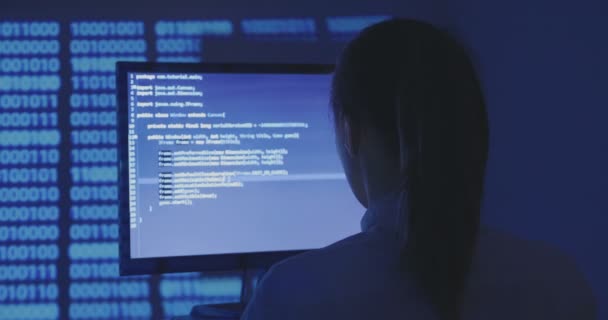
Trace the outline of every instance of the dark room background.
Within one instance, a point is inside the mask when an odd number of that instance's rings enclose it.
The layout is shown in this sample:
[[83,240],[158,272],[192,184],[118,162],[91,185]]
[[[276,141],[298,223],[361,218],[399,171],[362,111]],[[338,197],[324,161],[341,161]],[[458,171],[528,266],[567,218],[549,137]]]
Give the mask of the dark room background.
[[[605,1],[486,1],[474,0],[452,1],[335,0],[282,1],[212,0],[63,1],[0,1],[0,116],[0,251],[0,319],[73,319],[162,318],[188,313],[193,304],[237,301],[240,294],[241,280],[237,271],[219,274],[191,273],[118,278],[116,175],[109,174],[116,166],[114,60],[333,63],[342,46],[360,29],[372,23],[393,16],[423,19],[449,29],[471,51],[482,82],[490,113],[491,144],[484,212],[485,222],[525,238],[549,242],[573,258],[592,285],[600,310],[599,319],[608,319],[607,233],[608,195],[608,128],[608,63],[608,12]],[[15,120],[33,115],[46,120],[35,123]],[[118,22],[129,22],[129,27],[117,33],[114,29]],[[101,169],[85,176],[93,168]]]

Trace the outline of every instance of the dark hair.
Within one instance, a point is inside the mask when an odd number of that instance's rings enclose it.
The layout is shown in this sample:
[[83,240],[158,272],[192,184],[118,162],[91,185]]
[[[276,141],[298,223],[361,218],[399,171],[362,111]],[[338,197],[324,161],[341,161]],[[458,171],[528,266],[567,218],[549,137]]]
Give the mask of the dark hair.
[[446,33],[426,23],[403,19],[393,19],[368,27],[347,45],[337,65],[333,80],[332,107],[337,126],[344,118],[352,125],[364,128],[373,128],[382,135],[387,146],[400,161],[404,193],[407,198],[407,207],[401,210],[408,210],[407,237],[402,256],[406,271],[413,275],[413,280],[442,319],[460,319],[462,297],[478,236],[483,184],[488,147],[488,128],[486,111],[481,89],[471,62],[463,47]]

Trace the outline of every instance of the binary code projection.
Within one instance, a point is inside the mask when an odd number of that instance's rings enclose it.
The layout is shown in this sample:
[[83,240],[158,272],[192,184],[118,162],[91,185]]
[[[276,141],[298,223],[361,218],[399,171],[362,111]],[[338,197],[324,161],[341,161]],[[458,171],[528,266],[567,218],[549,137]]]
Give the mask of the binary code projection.
[[213,37],[225,38],[232,35],[233,31],[233,24],[228,20],[211,20],[207,21],[195,20],[182,21],[168,20],[157,21],[154,27],[156,38],[156,61],[161,62],[198,62],[201,58],[203,46],[203,37]]
[[57,300],[59,295],[57,262],[60,254],[57,241],[60,233],[59,224],[60,209],[58,205],[60,197],[58,182],[59,147],[60,143],[58,105],[61,84],[60,75],[62,65],[59,58],[61,48],[59,40],[60,26],[57,22],[46,21],[42,22],[0,22],[0,249],[0,318],[56,318],[60,315]]
[[[0,20],[0,319],[144,319],[168,317],[188,313],[192,304],[239,301],[242,280],[238,274],[213,275],[192,273],[137,277],[118,277],[118,171],[115,65],[115,61],[200,61],[204,56],[207,39],[232,39],[238,41],[262,39],[318,41],[323,31],[329,33],[324,39],[343,41],[365,26],[386,17],[348,17],[269,19],[250,18],[239,21],[224,18],[201,20],[150,19],[132,20],[84,20],[74,16],[72,20]],[[283,161],[285,154],[276,149],[265,161]]]
[[[69,314],[70,319],[81,319],[94,315],[106,318],[149,318],[152,314],[149,298],[150,286],[146,278],[118,278],[118,224],[116,219],[118,212],[118,186],[116,150],[117,137],[116,128],[116,102],[113,98],[116,87],[114,69],[103,64],[102,60],[111,66],[118,60],[146,60],[147,44],[144,38],[144,23],[140,21],[122,21],[118,22],[74,22],[70,24],[70,57],[73,68],[71,76],[70,113],[71,186],[70,191],[70,242],[68,253],[70,259]],[[83,217],[82,212],[97,213]]]

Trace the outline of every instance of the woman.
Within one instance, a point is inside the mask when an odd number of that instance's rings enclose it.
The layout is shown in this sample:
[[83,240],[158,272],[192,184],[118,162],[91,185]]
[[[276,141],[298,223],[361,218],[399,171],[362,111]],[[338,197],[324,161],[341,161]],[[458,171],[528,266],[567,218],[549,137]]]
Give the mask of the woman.
[[334,74],[332,96],[337,146],[352,192],[367,210],[361,222],[362,232],[325,248],[291,258],[273,267],[261,282],[244,315],[243,319],[518,319],[595,319],[595,309],[592,296],[582,277],[570,261],[553,249],[480,227],[480,214],[485,168],[488,150],[488,122],[481,89],[470,60],[462,47],[445,33],[428,24],[410,20],[396,19],[377,24],[362,31],[345,49]]

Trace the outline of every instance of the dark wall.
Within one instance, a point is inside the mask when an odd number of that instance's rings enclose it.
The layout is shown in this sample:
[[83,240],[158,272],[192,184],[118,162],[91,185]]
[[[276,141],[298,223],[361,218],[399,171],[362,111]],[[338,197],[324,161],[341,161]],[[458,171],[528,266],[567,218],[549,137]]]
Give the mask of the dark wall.
[[608,41],[605,34],[608,29],[608,7],[605,1],[560,2],[556,1],[488,1],[467,0],[448,4],[452,28],[474,52],[488,103],[491,125],[491,151],[487,180],[485,218],[489,224],[496,225],[528,239],[540,239],[556,245],[575,259],[594,289],[600,309],[599,319],[608,319],[608,275],[608,254],[605,247],[608,242],[608,169],[608,127],[606,123],[608,116]]

